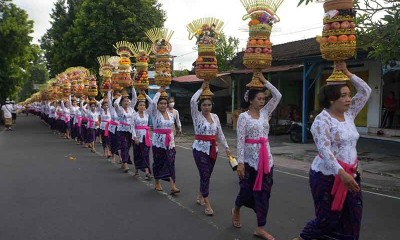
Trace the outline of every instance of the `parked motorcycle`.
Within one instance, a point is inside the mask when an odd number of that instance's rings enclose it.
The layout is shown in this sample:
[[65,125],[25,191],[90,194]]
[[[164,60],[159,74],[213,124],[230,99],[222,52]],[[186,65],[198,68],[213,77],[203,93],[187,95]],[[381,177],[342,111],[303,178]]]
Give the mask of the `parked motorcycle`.
[[[291,141],[295,143],[299,143],[302,142],[302,128],[303,124],[300,122],[296,122],[292,121],[291,124],[291,125],[288,131],[290,138]],[[307,139],[312,139],[312,135],[310,130],[311,126],[311,124],[307,124]]]
[[[291,121],[291,125],[288,131],[290,138],[291,141],[295,143],[299,143],[302,142],[302,129],[303,125],[302,122],[299,122]],[[306,128],[307,135],[307,139],[310,140],[314,139],[313,138],[311,132],[311,126],[314,119],[314,115],[312,113],[309,117],[309,121]]]

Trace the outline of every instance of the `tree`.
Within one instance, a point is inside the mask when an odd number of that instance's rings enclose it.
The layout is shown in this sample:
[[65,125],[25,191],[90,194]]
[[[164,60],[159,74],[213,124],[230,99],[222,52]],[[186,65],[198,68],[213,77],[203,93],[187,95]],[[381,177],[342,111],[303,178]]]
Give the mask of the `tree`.
[[[384,63],[400,59],[400,5],[400,1],[396,0],[354,0],[354,7],[357,12],[357,16],[356,20],[357,24],[357,46],[370,52],[368,56]],[[299,0],[299,5],[304,3],[307,4],[316,1],[314,0]]]
[[26,75],[26,68],[28,67],[31,60],[30,47],[31,47],[30,43],[33,38],[29,36],[33,31],[33,21],[28,19],[28,15],[24,10],[19,8],[9,0],[2,0],[0,3],[0,101],[4,101],[8,97],[16,98],[18,92],[21,88],[24,82]]
[[71,33],[73,30],[73,22],[80,7],[83,0],[59,0],[54,5],[51,15],[51,27],[40,40],[41,48],[45,50],[45,56],[48,63],[47,67],[48,67],[52,76],[54,76],[72,65],[79,65],[79,59],[76,63],[75,52],[77,47],[75,46],[73,37]]
[[31,46],[31,52],[32,60],[29,65],[27,69],[27,75],[21,90],[19,94],[19,100],[23,100],[29,97],[36,91],[33,87],[34,84],[42,84],[46,83],[49,79],[49,74],[47,70],[46,63],[44,56],[43,50],[39,46],[35,44]]
[[222,72],[227,71],[232,69],[232,65],[231,67],[230,62],[232,60],[236,53],[238,45],[239,45],[239,39],[234,37],[230,36],[226,38],[225,34],[221,33],[219,37],[216,46],[216,55],[218,66],[219,71]]
[[155,0],[138,0],[134,1],[126,0],[100,0],[96,1],[86,0],[59,0],[55,5],[52,16],[53,21],[51,28],[42,39],[42,47],[46,52],[46,58],[49,63],[52,76],[70,67],[80,65],[93,70],[97,70],[98,66],[96,62],[96,57],[102,55],[114,55],[115,53],[113,46],[117,41],[126,40],[132,42],[147,40],[144,32],[153,27],[162,27],[165,20],[165,14],[161,9],[161,5]]

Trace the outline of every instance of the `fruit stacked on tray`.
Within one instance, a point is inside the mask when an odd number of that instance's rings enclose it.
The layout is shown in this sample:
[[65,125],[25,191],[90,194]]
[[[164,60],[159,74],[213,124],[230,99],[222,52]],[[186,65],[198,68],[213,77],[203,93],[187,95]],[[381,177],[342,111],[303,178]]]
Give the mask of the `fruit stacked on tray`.
[[198,56],[196,60],[196,64],[195,71],[197,77],[204,80],[207,83],[205,88],[202,93],[201,98],[211,98],[213,95],[209,88],[209,81],[217,76],[218,70],[217,60],[216,55],[216,47],[219,35],[221,34],[224,23],[220,20],[215,18],[210,17],[208,18],[201,18],[193,21],[187,25],[187,29],[189,32],[189,40],[196,36],[196,43],[198,51]]

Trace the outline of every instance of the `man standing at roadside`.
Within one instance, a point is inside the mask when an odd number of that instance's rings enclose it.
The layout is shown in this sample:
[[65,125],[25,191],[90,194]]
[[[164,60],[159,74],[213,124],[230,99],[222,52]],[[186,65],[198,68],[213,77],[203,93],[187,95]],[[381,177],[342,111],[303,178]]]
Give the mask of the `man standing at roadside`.
[[8,98],[7,98],[5,103],[6,104],[2,106],[1,109],[3,111],[4,123],[5,126],[7,131],[13,130],[11,129],[12,121],[12,114],[13,106]]
[[12,123],[14,124],[16,123],[17,113],[17,106],[15,105],[15,101],[11,101],[12,107],[12,112],[11,110],[12,118]]

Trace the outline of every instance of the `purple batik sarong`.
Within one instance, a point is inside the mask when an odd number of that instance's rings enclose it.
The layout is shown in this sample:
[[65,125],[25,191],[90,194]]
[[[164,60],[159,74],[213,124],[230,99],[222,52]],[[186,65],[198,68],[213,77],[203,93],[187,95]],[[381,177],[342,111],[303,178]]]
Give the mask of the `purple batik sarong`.
[[209,185],[212,172],[215,165],[216,160],[212,160],[209,155],[203,152],[193,149],[193,156],[197,167],[199,172],[200,180],[200,192],[204,198],[208,197],[209,193]]
[[263,174],[262,182],[261,191],[254,191],[253,189],[256,179],[257,175],[257,171],[246,163],[244,164],[245,170],[245,176],[239,181],[240,190],[235,202],[236,207],[241,208],[239,207],[245,206],[254,210],[256,214],[257,218],[257,223],[260,228],[266,225],[266,218],[268,213],[269,207],[269,200],[273,183],[273,167],[268,174]]
[[118,135],[115,132],[115,134],[111,132],[109,132],[110,141],[110,145],[111,153],[117,155],[118,155],[118,150],[120,150],[120,147]]
[[135,169],[138,170],[145,172],[146,169],[149,169],[150,172],[150,161],[149,159],[150,147],[146,146],[144,139],[143,138],[143,142],[138,144],[133,143],[133,149],[134,159]]
[[107,146],[108,149],[112,148],[110,147],[111,145],[110,134],[107,136],[103,135],[105,134],[105,131],[100,129],[99,128],[99,133],[101,137],[102,141],[102,146],[104,150]]
[[86,130],[86,143],[91,143],[96,141],[96,129],[88,128]]
[[176,153],[175,148],[166,150],[167,149],[159,148],[154,146],[152,147],[153,153],[153,174],[155,179],[160,180],[170,181],[169,178],[171,178],[175,182],[176,178],[175,173],[175,157]]
[[132,163],[129,152],[130,150],[132,140],[131,137],[131,132],[119,131],[117,133],[119,141],[120,146],[122,163],[125,163],[132,164]]
[[[304,240],[318,239],[326,237],[335,239],[346,240],[358,240],[360,230],[363,206],[362,193],[361,192],[348,192],[344,204],[342,211],[332,211],[331,207],[333,199],[331,192],[334,182],[334,176],[328,176],[324,175],[320,172],[310,170],[309,177],[310,185],[314,203],[316,218],[307,223],[300,235]],[[360,179],[356,179],[356,180],[360,186]]]

